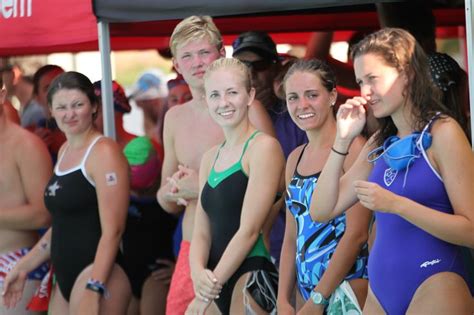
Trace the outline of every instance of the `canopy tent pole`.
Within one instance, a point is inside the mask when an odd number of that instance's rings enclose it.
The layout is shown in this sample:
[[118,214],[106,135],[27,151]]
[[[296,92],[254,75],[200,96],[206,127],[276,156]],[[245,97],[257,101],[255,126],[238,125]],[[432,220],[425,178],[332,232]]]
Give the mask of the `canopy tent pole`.
[[110,38],[109,23],[99,20],[98,21],[98,35],[99,49],[101,58],[102,80],[101,88],[102,100],[102,109],[103,117],[104,135],[113,139],[116,140],[115,127],[114,112],[112,90],[112,83],[111,60],[110,56],[111,52],[110,45]]
[[[470,117],[471,135],[471,139],[474,139],[474,49],[473,40],[474,28],[473,21],[474,15],[473,8],[474,0],[465,0],[466,26],[467,57],[468,70],[469,90],[469,98],[471,118]],[[473,151],[474,149],[474,141],[473,143]]]

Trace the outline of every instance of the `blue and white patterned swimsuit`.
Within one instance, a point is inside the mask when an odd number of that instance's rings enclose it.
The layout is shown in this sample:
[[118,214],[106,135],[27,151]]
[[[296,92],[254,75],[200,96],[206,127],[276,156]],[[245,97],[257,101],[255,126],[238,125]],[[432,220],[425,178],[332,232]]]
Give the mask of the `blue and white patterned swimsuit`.
[[[300,175],[297,170],[299,163],[307,145],[305,145],[298,159],[293,176],[287,189],[285,199],[287,207],[294,217],[296,222],[297,229],[296,252],[296,269],[298,288],[304,300],[308,300],[311,292],[320,280],[328,266],[331,258],[336,249],[339,241],[344,234],[346,226],[346,216],[344,213],[326,223],[320,223],[312,220],[309,210],[313,194],[320,172],[307,176]],[[368,254],[367,245],[365,245],[359,254],[353,266],[345,278],[347,280],[358,278],[367,278],[367,260]]]

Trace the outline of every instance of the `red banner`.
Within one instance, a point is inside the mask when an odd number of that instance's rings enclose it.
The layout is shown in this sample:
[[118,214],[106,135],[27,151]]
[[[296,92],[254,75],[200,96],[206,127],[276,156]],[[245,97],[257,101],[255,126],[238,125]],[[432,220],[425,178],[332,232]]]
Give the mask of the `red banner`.
[[[78,50],[87,47],[94,50],[97,46],[97,28],[96,19],[92,11],[92,4],[90,0],[0,0],[0,55],[34,54],[66,50]],[[66,49],[61,47],[68,47],[72,49]]]

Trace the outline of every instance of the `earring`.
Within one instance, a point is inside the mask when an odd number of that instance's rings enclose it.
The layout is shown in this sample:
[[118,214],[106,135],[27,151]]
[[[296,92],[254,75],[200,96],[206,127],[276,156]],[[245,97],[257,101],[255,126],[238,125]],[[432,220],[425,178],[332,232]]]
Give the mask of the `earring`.
[[330,105],[331,107],[335,106],[335,101],[333,101]]

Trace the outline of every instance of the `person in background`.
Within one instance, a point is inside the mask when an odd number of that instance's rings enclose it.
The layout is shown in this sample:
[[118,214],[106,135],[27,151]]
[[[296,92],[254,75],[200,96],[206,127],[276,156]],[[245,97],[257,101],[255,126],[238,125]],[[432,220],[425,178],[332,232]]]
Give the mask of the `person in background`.
[[469,120],[470,116],[469,111],[469,93],[467,75],[466,73],[453,58],[446,54],[442,53],[434,53],[429,56],[429,64],[431,76],[434,83],[442,92],[443,97],[442,100],[445,106],[446,106],[453,112],[453,117],[461,126],[465,132],[467,137],[471,140],[470,127]]
[[[307,142],[307,138],[305,132],[298,128],[291,118],[287,110],[284,99],[279,99],[274,85],[278,83],[278,77],[284,69],[281,64],[277,51],[275,42],[267,33],[255,31],[250,31],[241,34],[233,43],[233,57],[238,59],[250,68],[252,76],[252,82],[256,90],[256,94],[254,104],[260,103],[264,106],[271,118],[274,133],[280,144],[283,150],[285,158],[298,146]],[[275,204],[275,208],[276,220],[270,238],[270,248],[271,254],[278,266],[285,227],[285,213],[284,200],[282,196],[284,189],[284,178],[282,177],[280,198]]]
[[23,296],[18,297],[16,306],[9,303],[7,274],[29,251],[37,241],[39,236],[37,230],[49,226],[50,218],[43,201],[43,192],[52,173],[52,165],[46,147],[42,141],[7,118],[3,105],[6,99],[6,91],[0,75],[0,289],[1,295],[0,314],[17,315],[37,314],[26,310],[26,306],[43,276],[48,271],[46,266],[38,264],[38,268],[33,268],[20,275],[24,292]]
[[175,79],[172,79],[167,82],[168,92],[167,104],[168,109],[174,106],[186,103],[192,100],[192,95],[188,85],[184,79],[182,75],[178,75]]
[[[147,136],[138,137],[125,131],[123,127],[123,115],[132,110],[123,88],[114,80],[112,84],[113,92],[114,112],[116,131],[116,140],[122,149],[129,163],[131,180],[130,184],[131,192],[126,225],[122,240],[123,263],[125,271],[129,277],[131,284],[133,296],[128,309],[127,315],[142,314],[165,314],[166,298],[174,265],[174,257],[172,249],[172,237],[177,221],[175,217],[165,212],[159,205],[155,197],[155,193],[159,186],[162,163],[162,157],[158,152],[161,147]],[[101,95],[101,81],[96,81],[94,87],[96,96],[100,99]],[[102,129],[102,115],[98,114],[95,123],[98,129]]]
[[57,154],[65,139],[64,135],[57,126],[56,122],[52,119],[47,100],[47,92],[52,81],[58,76],[65,72],[62,68],[56,65],[45,65],[38,69],[33,76],[33,96],[23,108],[20,107],[20,115],[21,125],[39,136],[44,141],[47,146],[53,161],[56,161]]
[[[131,107],[127,98],[125,92],[123,88],[120,84],[115,81],[112,81],[113,102],[114,114],[115,131],[116,135],[116,141],[122,149],[127,143],[136,137],[136,135],[130,133],[125,130],[123,126],[123,115],[128,113],[131,111]],[[102,110],[98,111],[94,122],[95,126],[99,131],[103,133],[103,122],[102,107],[98,107]],[[100,105],[101,105],[101,81],[97,81],[93,83],[94,89],[95,94]]]
[[[368,36],[354,47],[353,54],[355,74],[361,90],[361,96],[350,99],[340,107],[337,116],[337,133],[327,161],[319,177],[310,209],[311,217],[318,221],[325,221],[338,215],[358,201],[365,207],[375,212],[377,226],[374,244],[369,255],[369,290],[364,310],[368,314],[472,314],[474,309],[460,246],[474,247],[474,194],[474,156],[467,138],[461,127],[450,115],[451,110],[442,104],[440,91],[435,88],[429,74],[428,58],[422,48],[408,31],[396,28],[385,28]],[[365,125],[365,106],[372,107],[374,116],[380,120],[380,128],[369,140],[350,169],[343,171],[344,161],[348,154],[349,146]],[[340,176],[344,172],[339,181],[333,179]]]
[[141,75],[136,82],[129,96],[129,100],[134,100],[139,108],[143,109],[144,119],[144,130],[146,135],[161,145],[163,145],[160,128],[166,112],[166,98],[168,93],[166,85],[163,81],[162,76],[156,72],[149,71]]

